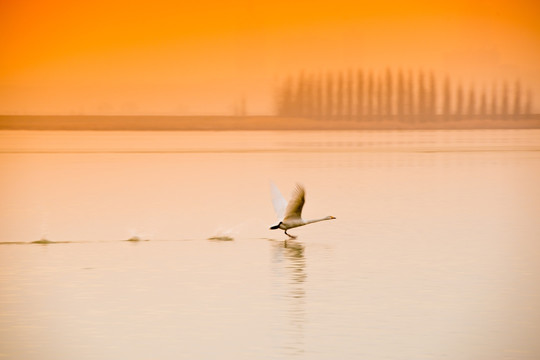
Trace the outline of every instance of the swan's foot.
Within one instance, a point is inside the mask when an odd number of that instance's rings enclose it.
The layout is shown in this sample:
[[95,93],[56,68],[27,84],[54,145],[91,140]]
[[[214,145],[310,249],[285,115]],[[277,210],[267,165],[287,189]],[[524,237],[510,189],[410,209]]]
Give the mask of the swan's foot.
[[296,237],[298,236],[291,235],[287,233],[287,230],[285,230],[285,234],[289,236],[289,238],[294,239],[298,238]]

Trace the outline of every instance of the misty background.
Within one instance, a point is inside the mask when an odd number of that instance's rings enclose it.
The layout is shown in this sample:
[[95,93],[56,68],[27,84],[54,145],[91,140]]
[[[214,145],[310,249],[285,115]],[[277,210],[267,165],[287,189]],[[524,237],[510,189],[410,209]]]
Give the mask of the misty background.
[[420,1],[385,1],[374,4],[356,1],[264,2],[231,1],[224,3],[203,1],[196,4],[181,4],[165,1],[135,4],[125,1],[108,2],[100,0],[87,4],[75,4],[60,0],[44,3],[30,1],[2,1],[0,18],[0,114],[131,115],[225,115],[243,113],[250,115],[268,115],[276,112],[276,91],[286,79],[299,73],[335,73],[361,68],[384,74],[387,68],[409,70],[413,72],[428,71],[441,83],[447,77],[454,84],[463,84],[465,92],[472,83],[479,91],[508,83],[511,87],[519,80],[523,85],[523,97],[530,91],[533,114],[538,112],[540,85],[540,31],[537,20],[540,5],[532,1],[458,1],[451,4]]

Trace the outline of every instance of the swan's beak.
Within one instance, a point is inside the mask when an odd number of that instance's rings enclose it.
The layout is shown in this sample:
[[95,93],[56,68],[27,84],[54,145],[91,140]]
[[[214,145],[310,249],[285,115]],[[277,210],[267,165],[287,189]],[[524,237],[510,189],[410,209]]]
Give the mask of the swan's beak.
[[336,219],[336,217],[332,216],[330,216],[330,219]]

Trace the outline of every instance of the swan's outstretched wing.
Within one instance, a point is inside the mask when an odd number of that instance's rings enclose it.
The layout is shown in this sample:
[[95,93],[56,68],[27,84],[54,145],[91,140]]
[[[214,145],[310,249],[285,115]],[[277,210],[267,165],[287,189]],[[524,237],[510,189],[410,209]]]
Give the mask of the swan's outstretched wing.
[[305,191],[302,185],[297,184],[295,189],[285,211],[285,215],[284,219],[288,220],[297,219],[301,219],[301,214],[302,210],[305,200]]
[[287,205],[287,203],[285,199],[277,187],[273,182],[270,182],[271,188],[271,193],[273,206],[279,221],[283,220],[284,216],[285,216],[285,212]]

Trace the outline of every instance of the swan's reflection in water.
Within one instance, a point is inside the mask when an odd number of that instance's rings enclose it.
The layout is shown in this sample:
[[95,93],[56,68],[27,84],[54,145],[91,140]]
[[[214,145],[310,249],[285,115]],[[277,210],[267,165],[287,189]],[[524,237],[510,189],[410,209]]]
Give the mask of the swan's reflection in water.
[[281,288],[278,289],[283,307],[283,315],[280,320],[288,323],[282,323],[279,327],[288,329],[284,342],[279,346],[286,355],[299,355],[304,353],[304,328],[306,321],[306,296],[305,283],[307,279],[306,267],[306,260],[304,255],[305,247],[299,241],[289,240],[285,242],[281,241],[272,240],[273,250],[273,262],[275,276],[279,277],[277,282]]

